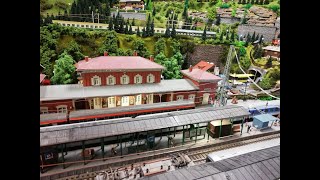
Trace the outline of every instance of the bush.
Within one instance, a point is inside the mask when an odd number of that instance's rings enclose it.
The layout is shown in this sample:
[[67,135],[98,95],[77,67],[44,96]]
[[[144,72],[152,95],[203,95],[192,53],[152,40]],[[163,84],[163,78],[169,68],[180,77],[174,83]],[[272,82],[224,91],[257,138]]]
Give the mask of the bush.
[[68,8],[68,4],[66,4],[66,3],[61,1],[57,1],[55,4],[55,6],[56,6],[61,9],[66,10]]
[[279,12],[278,11],[280,8],[281,7],[277,4],[272,4],[268,6],[268,8],[275,12]]
[[126,42],[130,42],[134,40],[134,38],[130,35],[126,35],[125,38]]
[[161,16],[157,15],[156,14],[155,19],[156,19],[160,21],[161,20]]
[[221,5],[220,8],[229,8],[231,6],[229,4],[225,3]]
[[250,4],[247,4],[243,7],[246,9],[250,9],[252,6],[252,4],[248,3]]

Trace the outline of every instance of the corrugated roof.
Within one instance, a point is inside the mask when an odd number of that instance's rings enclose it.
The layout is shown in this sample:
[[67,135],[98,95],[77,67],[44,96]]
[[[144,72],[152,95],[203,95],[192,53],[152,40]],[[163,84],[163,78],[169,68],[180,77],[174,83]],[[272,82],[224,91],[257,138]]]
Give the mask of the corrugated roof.
[[237,156],[222,160],[221,161],[211,162],[199,165],[178,169],[174,171],[170,171],[165,173],[147,177],[141,178],[144,180],[152,180],[165,179],[169,180],[182,179],[193,179],[210,180],[214,179],[233,180],[255,180],[259,179],[264,180],[269,180],[280,179],[280,145],[273,147],[260,150]]
[[211,73],[204,71],[206,70],[196,69],[192,69],[191,73],[189,70],[190,69],[185,69],[187,70],[181,70],[182,74],[183,74],[196,81],[201,82],[217,82],[221,80],[223,79]]
[[96,70],[128,70],[147,69],[160,70],[165,69],[164,67],[148,59],[138,56],[102,56],[93,58],[89,59],[87,63],[84,59],[80,61],[76,64],[77,70],[77,71]]
[[279,118],[277,118],[269,114],[260,114],[262,115],[257,115],[253,117],[253,118],[258,120],[262,122],[267,122],[272,121],[279,120]]
[[43,81],[46,76],[45,74],[40,74],[40,83]]
[[163,80],[159,83],[143,84],[125,85],[103,86],[93,86],[83,87],[82,85],[78,84],[58,85],[40,86],[40,101],[54,100],[73,99],[85,98],[94,97],[104,97],[108,96],[129,95],[145,93],[160,93],[182,91],[187,91],[198,90],[199,88],[194,85],[190,80],[184,79],[175,79],[173,80]]
[[157,115],[145,117],[127,118],[114,119],[72,124],[55,126],[45,127],[40,128],[40,146],[47,146],[57,144],[93,139],[131,133],[153,130],[192,124],[209,122],[215,120],[248,116],[249,112],[245,108],[232,105],[215,108],[211,107],[181,111],[165,114],[167,115]]

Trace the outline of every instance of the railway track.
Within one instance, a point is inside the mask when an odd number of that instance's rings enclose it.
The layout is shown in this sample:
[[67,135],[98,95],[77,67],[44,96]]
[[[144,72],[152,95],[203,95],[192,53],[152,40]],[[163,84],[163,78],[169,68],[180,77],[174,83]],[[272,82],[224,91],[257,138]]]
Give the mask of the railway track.
[[186,153],[191,160],[195,163],[195,165],[201,164],[206,162],[207,155],[215,151],[218,151],[227,149],[231,148],[245,145],[257,142],[259,142],[276,138],[280,138],[280,134],[273,134],[275,135],[270,135],[268,136],[251,139],[250,139],[243,141],[235,142],[231,144],[228,144],[216,147],[208,148],[202,150],[194,151],[193,151]]
[[62,173],[54,174],[43,175],[39,178],[44,180],[49,179],[72,180],[83,180],[87,179],[88,180],[92,179],[96,176],[101,172],[110,169],[112,166],[112,169],[117,169],[132,164],[136,167],[138,166],[142,166],[143,162],[152,160],[160,158],[169,157],[173,154],[182,153],[187,154],[192,161],[197,165],[198,164],[204,163],[207,155],[208,154],[215,151],[227,149],[248,144],[280,137],[280,130],[271,132],[260,134],[229,140],[213,143],[191,147],[182,147],[178,149],[162,149],[150,152],[144,152],[136,154],[132,154],[125,156],[111,158],[113,159],[117,159],[117,161],[111,162],[106,162],[103,166],[99,167],[89,167],[87,166],[77,170],[73,171],[67,171]]

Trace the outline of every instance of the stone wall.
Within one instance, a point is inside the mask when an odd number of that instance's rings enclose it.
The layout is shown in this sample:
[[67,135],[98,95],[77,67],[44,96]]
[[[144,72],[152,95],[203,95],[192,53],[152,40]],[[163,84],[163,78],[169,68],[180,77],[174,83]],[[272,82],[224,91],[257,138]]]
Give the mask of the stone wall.
[[226,17],[221,17],[220,19],[220,23],[229,24],[239,23],[240,22],[240,18],[236,18]]
[[[129,18],[130,19],[136,18],[134,19],[138,20],[146,20],[146,14],[144,13],[126,12],[119,12],[122,17],[124,17],[125,20]],[[111,16],[113,16],[114,13],[116,17],[117,13],[118,12],[111,12]]]
[[220,61],[220,57],[224,52],[224,47],[220,45],[212,46],[214,45],[197,45],[196,47],[195,45],[194,52],[190,55],[190,59],[188,63],[188,66],[197,64],[198,62],[202,60],[205,61],[212,62],[216,65],[214,66],[218,66],[220,70],[220,72],[223,72],[223,67],[221,62]]
[[248,34],[248,32],[251,36],[255,31],[256,34],[263,35],[264,39],[264,42],[271,42],[275,37],[276,29],[278,28],[274,27],[263,26],[247,25],[242,24],[238,26],[238,35],[243,35],[243,36]]

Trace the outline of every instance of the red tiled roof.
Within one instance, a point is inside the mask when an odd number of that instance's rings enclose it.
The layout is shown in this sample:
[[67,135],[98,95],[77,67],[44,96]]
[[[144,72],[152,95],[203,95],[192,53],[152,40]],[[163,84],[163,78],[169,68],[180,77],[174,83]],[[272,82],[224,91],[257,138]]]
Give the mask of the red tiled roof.
[[215,65],[212,63],[213,64],[204,61],[200,61],[200,62],[196,64],[193,68],[196,69],[201,69],[205,71],[206,71]]
[[156,63],[151,61],[148,59],[138,56],[102,56],[98,57],[89,59],[87,63],[85,60],[80,61],[76,64],[77,70],[77,71],[90,70],[124,70],[145,69],[165,69],[164,67]]
[[43,81],[46,75],[44,74],[40,74],[40,83]]
[[194,80],[199,82],[214,81],[218,82],[219,81],[223,79],[213,74],[200,69],[192,69],[191,73],[188,68],[187,70],[181,70],[182,74],[183,74]]

